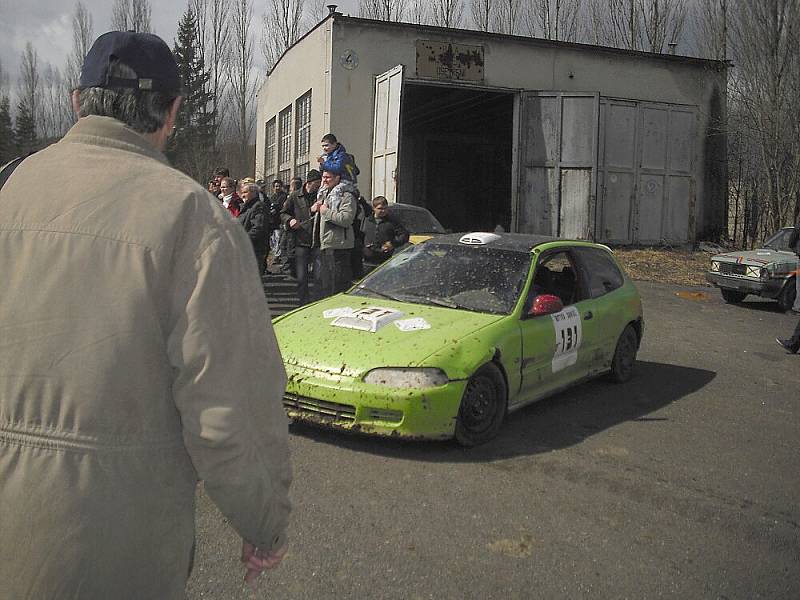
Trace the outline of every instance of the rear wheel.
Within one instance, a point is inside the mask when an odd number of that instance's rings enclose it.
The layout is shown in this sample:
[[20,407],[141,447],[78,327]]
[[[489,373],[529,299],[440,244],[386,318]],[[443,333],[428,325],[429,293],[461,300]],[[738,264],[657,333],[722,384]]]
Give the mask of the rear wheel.
[[494,364],[488,363],[482,367],[472,376],[468,382],[462,398],[456,423],[455,434],[456,439],[461,445],[469,447],[480,445],[490,440],[496,436],[505,418],[507,408],[506,387],[505,381],[501,372]]
[[777,300],[781,311],[786,312],[792,308],[796,297],[796,283],[793,279],[786,282],[780,294],[778,295]]
[[619,383],[623,383],[627,381],[631,378],[638,348],[638,336],[633,326],[629,324],[624,329],[618,340],[612,361],[610,374],[613,381]]
[[747,294],[745,293],[723,288],[721,288],[721,294],[723,298],[726,303],[738,303],[743,301]]

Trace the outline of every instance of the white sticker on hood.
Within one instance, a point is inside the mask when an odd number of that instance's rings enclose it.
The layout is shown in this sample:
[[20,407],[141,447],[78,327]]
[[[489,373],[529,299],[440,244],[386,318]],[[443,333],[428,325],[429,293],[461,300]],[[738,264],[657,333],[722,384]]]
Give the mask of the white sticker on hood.
[[355,311],[349,314],[339,316],[330,324],[333,326],[355,329],[374,333],[386,325],[402,317],[405,313],[393,309],[381,307],[367,307]]
[[574,306],[570,306],[557,313],[551,315],[554,324],[556,344],[555,353],[552,360],[552,368],[553,374],[577,363],[578,351],[582,341],[582,325],[579,311]]
[[341,316],[351,315],[354,311],[351,307],[343,307],[342,308],[330,309],[323,311],[323,318],[328,319],[332,319]]
[[402,332],[431,329],[431,325],[423,318],[419,317],[415,318],[394,321],[395,326]]

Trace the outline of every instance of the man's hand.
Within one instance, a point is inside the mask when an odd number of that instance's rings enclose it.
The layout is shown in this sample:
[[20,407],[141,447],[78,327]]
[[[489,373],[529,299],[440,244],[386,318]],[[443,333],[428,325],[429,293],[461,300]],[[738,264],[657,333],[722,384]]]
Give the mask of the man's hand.
[[389,252],[393,250],[395,248],[394,247],[391,241],[387,241],[382,244],[381,250],[385,252]]
[[299,222],[295,219],[293,218],[289,220],[288,224],[290,229],[297,229],[300,227]]
[[329,209],[327,205],[321,202],[318,208],[320,214],[325,214]]
[[323,164],[325,160],[326,159],[322,156],[319,156],[317,159],[318,164]]
[[256,581],[258,577],[263,571],[277,567],[279,565],[287,551],[287,545],[273,551],[268,551],[256,548],[253,544],[243,540],[241,562],[244,563],[246,570],[244,581],[253,589],[255,589]]
[[312,214],[316,213],[321,205],[322,203],[319,201],[315,201],[310,207],[309,209]]

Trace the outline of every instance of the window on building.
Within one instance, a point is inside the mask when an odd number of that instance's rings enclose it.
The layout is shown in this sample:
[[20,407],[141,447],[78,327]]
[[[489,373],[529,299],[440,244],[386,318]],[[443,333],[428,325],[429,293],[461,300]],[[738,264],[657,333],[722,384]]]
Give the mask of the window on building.
[[291,163],[292,121],[292,107],[291,105],[279,113],[278,118],[278,133],[279,137],[278,152],[278,169],[280,173],[287,171],[291,172]]
[[304,183],[305,183],[308,173],[310,169],[310,162],[306,162],[300,165],[295,168],[295,177],[301,177]]
[[[296,140],[295,163],[299,168],[302,164],[310,162],[310,154],[311,112],[311,90],[297,100],[295,104],[295,124],[296,132],[295,136]],[[296,176],[303,176],[296,170]]]
[[276,168],[275,163],[276,141],[276,119],[274,117],[265,124],[265,149],[263,171],[266,180],[274,179]]
[[289,185],[291,178],[291,169],[287,169],[279,171],[277,179],[281,180],[284,186],[284,190],[288,190]]

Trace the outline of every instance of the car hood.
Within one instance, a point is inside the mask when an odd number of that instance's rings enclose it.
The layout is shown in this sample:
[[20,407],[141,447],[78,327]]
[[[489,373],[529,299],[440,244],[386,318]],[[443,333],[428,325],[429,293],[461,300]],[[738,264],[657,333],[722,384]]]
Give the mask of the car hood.
[[[435,352],[501,319],[506,316],[387,300],[378,298],[340,294],[275,319],[274,327],[285,363],[334,374],[357,377],[374,368],[382,366],[405,367],[417,366]],[[369,312],[369,309],[387,309],[372,311],[376,318],[372,321],[346,314],[351,311]],[[374,331],[353,328],[370,326]]]
[[797,262],[797,256],[791,252],[774,250],[767,248],[762,249],[735,251],[716,255],[711,258],[715,261],[753,265],[756,266],[765,266],[771,263],[776,263]]

